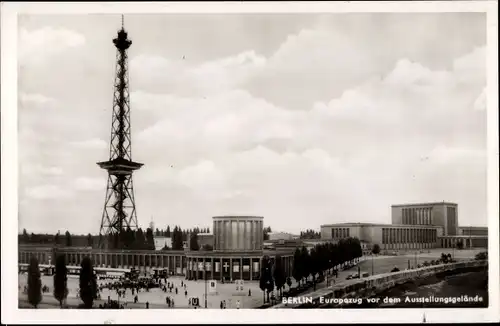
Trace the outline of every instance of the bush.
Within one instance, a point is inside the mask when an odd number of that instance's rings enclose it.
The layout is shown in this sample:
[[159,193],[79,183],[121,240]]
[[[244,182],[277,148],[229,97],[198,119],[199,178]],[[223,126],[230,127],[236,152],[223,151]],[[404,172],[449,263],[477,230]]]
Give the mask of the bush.
[[477,254],[476,253],[475,260],[487,260],[488,258],[488,253],[486,252],[481,252]]

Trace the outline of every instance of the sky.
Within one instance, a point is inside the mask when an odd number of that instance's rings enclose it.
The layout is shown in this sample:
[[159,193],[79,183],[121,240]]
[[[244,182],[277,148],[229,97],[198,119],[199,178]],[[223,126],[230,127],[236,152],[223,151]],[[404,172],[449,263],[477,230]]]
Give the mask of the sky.
[[[481,13],[345,13],[339,14],[191,14],[125,15],[125,27],[132,41],[129,56],[133,160],[145,164],[133,177],[139,226],[146,228],[153,219],[157,228],[176,225],[186,228],[212,226],[212,215],[264,215],[264,224],[276,231],[297,233],[306,229],[319,229],[321,224],[348,222],[391,223],[391,204],[443,201],[458,203],[459,225],[487,225],[486,204],[486,16]],[[116,53],[112,41],[121,25],[120,15],[20,15],[18,32],[19,230],[38,232],[98,233],[104,203],[107,175],[95,162],[108,160]]]

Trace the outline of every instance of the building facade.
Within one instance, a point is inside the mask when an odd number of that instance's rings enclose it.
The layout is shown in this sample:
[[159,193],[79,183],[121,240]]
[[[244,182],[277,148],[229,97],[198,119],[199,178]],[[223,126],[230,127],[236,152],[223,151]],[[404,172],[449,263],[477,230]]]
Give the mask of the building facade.
[[109,250],[93,249],[90,247],[56,247],[50,246],[41,247],[37,245],[19,245],[18,256],[19,263],[29,263],[30,258],[33,256],[37,258],[40,264],[55,265],[54,257],[60,255],[64,255],[67,266],[80,266],[81,262],[84,257],[90,257],[94,266],[98,267],[117,268],[130,268],[134,267],[142,272],[147,272],[156,267],[164,268],[168,270],[170,275],[185,275],[186,269],[186,256],[184,251],[164,250],[166,251],[140,250]]
[[262,251],[263,235],[263,217],[249,216],[217,216],[213,217],[214,251],[238,251],[242,250],[251,251]]
[[442,234],[442,228],[438,226],[414,225],[375,224],[373,223],[343,223],[339,224],[321,225],[321,234],[323,239],[339,240],[344,238],[355,237],[359,239],[362,243],[368,244],[379,244],[380,248],[388,250],[393,249],[417,249],[434,248],[439,245],[439,238]]
[[378,244],[382,250],[396,250],[440,248],[449,248],[457,246],[460,241],[464,248],[481,247],[487,247],[487,227],[459,227],[458,222],[458,204],[446,202],[430,203],[395,205],[391,206],[391,216],[392,224],[358,223],[342,223],[325,225],[321,225],[321,239],[327,239],[338,240],[350,237],[356,237],[362,242],[369,244]]
[[433,203],[410,204],[394,205],[391,207],[392,213],[392,224],[413,225],[422,225],[439,226],[443,228],[443,235],[450,236],[458,235],[459,226],[458,225],[458,205],[454,203],[444,202],[435,202]]
[[256,280],[259,278],[261,262],[263,256],[267,256],[272,260],[281,259],[286,277],[291,275],[294,248],[287,248],[280,250],[264,250],[263,245],[263,217],[253,216],[217,216],[213,218],[213,251],[204,251],[202,250],[186,252],[187,264],[187,272],[186,277],[189,279],[212,279],[230,282],[237,280]]
[[288,240],[299,239],[300,237],[296,235],[290,234],[292,233],[280,232],[272,232],[268,234],[269,240]]

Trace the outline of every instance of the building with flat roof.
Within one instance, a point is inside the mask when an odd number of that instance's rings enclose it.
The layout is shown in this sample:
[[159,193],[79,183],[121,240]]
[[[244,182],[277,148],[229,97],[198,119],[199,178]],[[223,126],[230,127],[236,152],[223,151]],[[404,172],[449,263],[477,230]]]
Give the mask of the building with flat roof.
[[291,276],[294,247],[270,248],[265,250],[263,235],[263,217],[257,216],[215,216],[213,220],[213,250],[186,251],[187,264],[186,269],[186,278],[191,279],[211,279],[224,281],[243,280],[255,280],[259,278],[261,261],[263,256],[267,256],[272,260],[281,259],[286,276]]
[[269,240],[291,240],[300,238],[299,236],[284,232],[270,232],[272,233],[268,233]]
[[442,202],[396,205],[391,206],[392,216],[392,224],[415,225],[432,225],[441,226],[443,229],[443,235],[447,236],[458,235],[458,204],[446,202]]
[[442,236],[443,231],[441,227],[428,225],[405,225],[365,223],[341,223],[337,224],[321,225],[321,235],[322,239],[329,239],[338,240],[350,237],[355,237],[364,243],[377,244],[383,249],[389,250],[392,249],[415,249],[434,248],[439,245],[439,237]]
[[432,202],[430,203],[423,203],[396,205],[391,205],[391,224],[373,223],[341,223],[321,225],[321,238],[337,240],[350,237],[356,237],[361,241],[368,244],[378,244],[382,250],[426,249],[443,247],[445,248],[457,246],[457,242],[462,242],[463,247],[487,247],[487,227],[458,227],[458,204],[448,202]]

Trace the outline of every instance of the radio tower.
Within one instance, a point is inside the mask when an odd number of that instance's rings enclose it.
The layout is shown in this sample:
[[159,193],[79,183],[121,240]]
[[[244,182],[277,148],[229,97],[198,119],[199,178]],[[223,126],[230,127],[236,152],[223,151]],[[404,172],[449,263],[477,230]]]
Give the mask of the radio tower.
[[132,177],[133,171],[140,169],[143,164],[132,161],[131,144],[131,128],[129,95],[128,84],[129,80],[128,75],[127,50],[133,42],[127,38],[127,33],[124,28],[124,23],[122,14],[122,26],[113,42],[117,49],[116,56],[116,73],[114,87],[113,112],[112,117],[109,161],[98,162],[99,167],[108,171],[108,177],[105,201],[101,220],[99,242],[100,248],[111,246],[115,248],[123,247],[121,232],[129,228],[136,231],[138,224],[135,203]]

